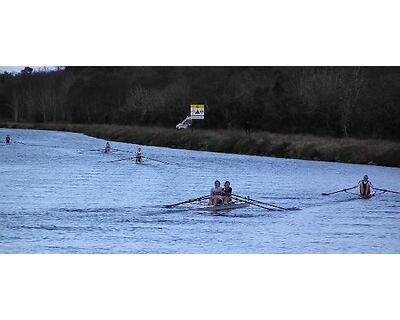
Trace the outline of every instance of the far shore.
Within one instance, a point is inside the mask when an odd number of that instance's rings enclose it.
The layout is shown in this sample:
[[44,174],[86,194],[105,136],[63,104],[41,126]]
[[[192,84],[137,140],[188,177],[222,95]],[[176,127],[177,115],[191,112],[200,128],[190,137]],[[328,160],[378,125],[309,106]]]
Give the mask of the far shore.
[[249,134],[239,130],[211,130],[195,129],[178,130],[171,128],[144,126],[129,126],[98,124],[35,123],[24,123],[1,121],[0,127],[5,128],[37,129],[76,132],[103,139],[145,145],[218,152],[255,155],[310,160],[315,160],[388,166],[393,167],[400,167],[400,143],[386,140],[322,137],[312,135],[294,134],[281,134],[266,132],[253,132]]

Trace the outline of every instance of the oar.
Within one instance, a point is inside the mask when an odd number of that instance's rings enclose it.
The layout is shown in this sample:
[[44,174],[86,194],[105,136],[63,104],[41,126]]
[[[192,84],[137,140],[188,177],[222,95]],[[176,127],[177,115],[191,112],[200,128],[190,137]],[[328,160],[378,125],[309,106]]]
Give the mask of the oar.
[[347,192],[345,191],[351,190],[357,188],[357,186],[353,186],[355,187],[347,188],[340,190],[328,193],[323,193],[320,195],[330,195],[342,192]]
[[104,151],[104,149],[96,149],[86,150],[85,149],[77,151],[80,153],[87,152],[95,152]]
[[116,151],[128,153],[133,153],[135,152],[124,150],[114,148],[113,150]]
[[380,191],[392,193],[396,194],[400,194],[400,192],[390,190],[384,189],[374,188],[375,190],[379,190]]
[[167,205],[164,207],[169,208],[170,208],[183,204],[199,201],[201,201],[205,199],[210,198],[210,195],[206,195],[208,196],[203,196],[198,198],[192,199],[191,199],[184,201],[173,204]]
[[249,198],[249,199],[245,197],[243,197],[239,195],[231,194],[234,196],[238,198],[241,198],[245,200],[250,201],[264,205],[265,205],[277,208],[283,210],[291,210],[288,208],[286,208],[271,204],[267,203],[252,199]]
[[143,158],[154,161],[166,164],[170,164],[170,163],[155,159],[147,157],[142,156],[142,158]]
[[107,163],[111,163],[120,161],[129,160],[132,158],[128,157],[127,158],[117,159],[118,160],[107,161]]
[[236,200],[242,201],[251,205],[265,209],[269,211],[272,211],[273,209],[251,202],[251,199],[249,202],[249,199],[244,198],[240,198],[236,197],[233,195],[232,194],[232,198]]
[[55,146],[40,145],[36,144],[29,144],[18,141],[14,141],[14,143],[22,144],[23,145],[35,147],[48,148],[61,148],[63,147]]

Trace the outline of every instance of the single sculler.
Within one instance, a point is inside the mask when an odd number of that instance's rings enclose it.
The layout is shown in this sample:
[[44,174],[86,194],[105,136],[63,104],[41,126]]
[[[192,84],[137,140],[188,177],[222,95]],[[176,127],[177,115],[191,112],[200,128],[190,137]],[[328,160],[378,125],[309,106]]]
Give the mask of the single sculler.
[[368,175],[364,175],[363,179],[359,181],[358,185],[359,187],[359,194],[360,198],[362,198],[366,199],[371,198],[374,194],[373,190],[373,186],[369,179]]
[[143,159],[142,161],[143,156],[142,155],[141,148],[139,147],[135,154],[135,162],[138,163],[142,163]]
[[[369,179],[368,175],[364,175],[363,179],[359,181],[357,185],[356,186],[343,189],[327,193],[322,193],[322,195],[326,196],[344,192],[356,195],[361,199],[369,199],[374,196],[381,194],[386,193],[400,194],[400,192],[386,189],[382,189],[375,187],[374,187]],[[357,188],[359,188],[359,193],[355,194],[349,191]]]
[[108,154],[111,153],[112,149],[110,144],[111,143],[107,142],[104,149],[104,153]]

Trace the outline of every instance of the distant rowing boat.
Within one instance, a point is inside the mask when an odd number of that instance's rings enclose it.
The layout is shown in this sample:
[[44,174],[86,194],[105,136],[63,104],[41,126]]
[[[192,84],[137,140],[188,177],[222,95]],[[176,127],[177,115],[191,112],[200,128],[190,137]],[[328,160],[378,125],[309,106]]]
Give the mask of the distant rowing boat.
[[213,205],[204,206],[192,209],[192,210],[201,211],[216,211],[229,210],[243,208],[247,207],[251,204],[243,202],[242,202],[235,202],[233,203],[216,205],[212,206]]

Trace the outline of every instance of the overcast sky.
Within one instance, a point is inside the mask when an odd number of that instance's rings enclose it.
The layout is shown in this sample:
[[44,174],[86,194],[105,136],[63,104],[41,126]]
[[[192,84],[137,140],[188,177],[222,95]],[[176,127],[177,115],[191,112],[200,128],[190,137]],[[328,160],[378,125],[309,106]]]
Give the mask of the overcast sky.
[[[17,73],[19,72],[27,66],[0,66],[0,73],[6,72],[10,72],[10,73],[14,72]],[[51,70],[55,69],[57,67],[51,66],[31,66],[31,68],[33,68],[35,70],[46,67],[47,68]]]

